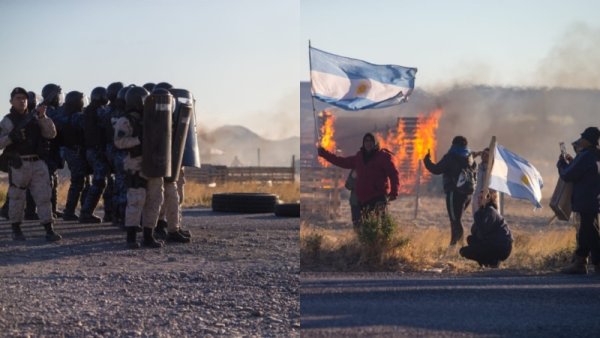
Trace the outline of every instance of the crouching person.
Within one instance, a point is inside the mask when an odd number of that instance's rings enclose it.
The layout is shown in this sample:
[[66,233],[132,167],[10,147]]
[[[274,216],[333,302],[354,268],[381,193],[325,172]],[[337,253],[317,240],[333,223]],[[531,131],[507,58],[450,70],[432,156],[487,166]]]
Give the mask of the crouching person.
[[56,129],[54,123],[46,115],[46,107],[42,106],[31,112],[27,110],[28,94],[25,89],[18,87],[13,89],[10,100],[11,106],[10,113],[0,121],[0,148],[4,149],[2,156],[8,168],[9,178],[9,219],[12,224],[13,240],[26,240],[21,228],[24,213],[26,190],[30,190],[38,209],[38,215],[42,225],[46,231],[46,240],[52,242],[60,240],[62,237],[54,231],[53,226],[50,179],[48,169],[45,163],[40,157],[46,148],[48,139],[53,139],[56,135]]
[[474,223],[471,229],[471,235],[467,237],[467,246],[461,248],[459,252],[462,257],[476,261],[482,266],[497,268],[501,262],[507,259],[511,253],[513,240],[511,232],[503,217],[497,212],[498,204],[498,193],[490,191],[485,197],[483,193],[479,196],[479,203],[480,207],[476,212],[474,216]]

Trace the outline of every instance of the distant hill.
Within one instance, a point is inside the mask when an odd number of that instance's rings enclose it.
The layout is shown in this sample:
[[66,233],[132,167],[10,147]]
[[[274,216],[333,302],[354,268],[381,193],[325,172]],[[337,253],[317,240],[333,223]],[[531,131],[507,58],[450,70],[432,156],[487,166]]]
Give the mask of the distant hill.
[[231,166],[234,162],[243,166],[258,166],[258,149],[260,149],[260,166],[290,166],[293,154],[298,161],[299,159],[300,137],[292,137],[280,140],[270,140],[263,138],[247,128],[242,126],[238,126],[226,125],[211,131],[199,131],[199,144],[201,155],[201,161],[206,164],[223,165]]

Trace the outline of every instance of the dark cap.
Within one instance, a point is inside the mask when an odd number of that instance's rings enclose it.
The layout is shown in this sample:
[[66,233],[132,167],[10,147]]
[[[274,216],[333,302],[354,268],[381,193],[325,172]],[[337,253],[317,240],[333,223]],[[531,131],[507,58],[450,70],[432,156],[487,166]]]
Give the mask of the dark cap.
[[23,94],[27,97],[28,97],[28,93],[24,88],[20,87],[15,87],[11,92],[10,96],[12,101],[15,95],[19,94]]
[[600,137],[600,130],[596,127],[587,127],[581,135],[581,138],[586,140],[595,146],[598,146],[598,141]]

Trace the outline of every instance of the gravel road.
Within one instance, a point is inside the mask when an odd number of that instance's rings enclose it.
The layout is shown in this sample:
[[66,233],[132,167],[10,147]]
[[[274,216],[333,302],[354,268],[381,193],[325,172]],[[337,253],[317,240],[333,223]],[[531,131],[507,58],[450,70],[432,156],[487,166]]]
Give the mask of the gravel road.
[[600,275],[566,276],[555,274],[532,276],[524,276],[514,272],[500,270],[479,272],[463,276],[447,276],[431,274],[411,275],[383,273],[379,274],[302,273],[301,278],[302,337],[355,336],[435,336],[444,337],[467,336],[554,337],[598,337],[600,333]]
[[75,222],[59,222],[56,227],[64,239],[56,244],[46,243],[40,224],[28,221],[23,227],[27,242],[11,241],[9,222],[0,224],[0,336],[108,336],[215,336],[219,335],[268,336],[299,336],[300,323],[299,286],[299,218],[280,218],[270,214],[235,214],[215,213],[207,209],[184,210],[184,222],[194,235],[191,244],[171,244],[161,249],[125,250],[125,233],[107,224],[79,224]]

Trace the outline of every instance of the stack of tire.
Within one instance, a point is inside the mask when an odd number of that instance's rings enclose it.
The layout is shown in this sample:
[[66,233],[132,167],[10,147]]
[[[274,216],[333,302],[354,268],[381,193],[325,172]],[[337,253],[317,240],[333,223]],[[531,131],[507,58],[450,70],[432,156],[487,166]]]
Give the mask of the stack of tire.
[[284,217],[300,217],[300,208],[299,203],[290,203],[282,204],[278,203],[278,196],[273,194],[263,193],[219,193],[212,195],[212,210],[218,212],[254,213],[273,213],[277,216]]

